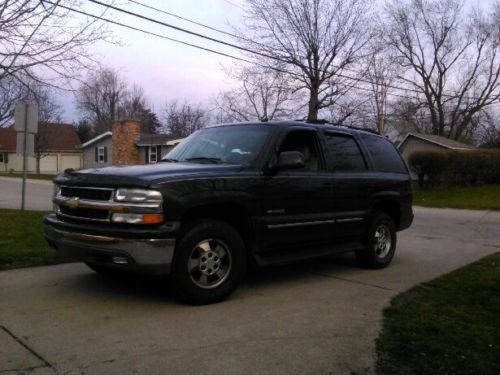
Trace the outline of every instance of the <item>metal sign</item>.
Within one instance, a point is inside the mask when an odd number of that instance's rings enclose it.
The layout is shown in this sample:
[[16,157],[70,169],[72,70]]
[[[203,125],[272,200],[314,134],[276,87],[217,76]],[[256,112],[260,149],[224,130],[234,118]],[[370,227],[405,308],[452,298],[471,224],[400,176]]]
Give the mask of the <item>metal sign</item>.
[[[26,139],[26,156],[29,157],[33,157],[34,155],[34,139],[35,135],[33,134],[28,133]],[[16,153],[19,155],[24,155],[24,147],[25,143],[24,136],[24,132],[18,132],[17,135],[16,149]]]
[[26,125],[27,132],[33,134],[37,133],[38,129],[38,104],[35,102],[17,102],[15,109],[15,120],[14,129],[19,132],[24,132]]
[[17,132],[17,153],[22,154],[23,158],[22,198],[21,205],[21,210],[25,209],[26,182],[27,174],[28,156],[32,156],[34,153],[34,137],[38,130],[38,104],[34,102],[17,102],[15,109],[15,121],[14,128]]

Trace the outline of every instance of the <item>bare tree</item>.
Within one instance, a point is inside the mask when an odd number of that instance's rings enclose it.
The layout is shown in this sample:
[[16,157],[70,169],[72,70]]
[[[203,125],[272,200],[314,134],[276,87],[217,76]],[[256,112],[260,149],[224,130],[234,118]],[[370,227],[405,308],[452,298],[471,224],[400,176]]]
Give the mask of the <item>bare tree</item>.
[[88,47],[99,40],[109,40],[109,36],[101,24],[93,18],[86,18],[73,12],[70,8],[80,11],[83,1],[79,0],[3,0],[0,7],[0,84],[4,85],[4,79],[15,79],[20,85],[25,85],[27,81],[41,83],[48,85],[62,87],[61,79],[73,80],[89,67],[95,65]]
[[278,71],[267,69],[257,66],[248,67],[248,66],[236,68],[236,72],[227,72],[240,84],[235,88],[221,93],[216,100],[216,104],[222,111],[228,121],[272,120],[282,118],[289,118],[294,115],[294,103],[295,99],[293,89],[290,84],[288,76]]
[[54,89],[43,84],[26,79],[23,84],[11,77],[7,77],[2,81],[0,81],[0,126],[13,124],[14,118],[14,113],[16,102],[24,100],[37,102],[39,109],[39,121],[44,122],[51,122],[60,121],[63,111],[61,105],[57,102]]
[[160,125],[156,115],[149,107],[143,89],[138,85],[129,86],[125,80],[117,71],[110,68],[103,68],[90,74],[84,84],[83,82],[76,94],[77,107],[81,111],[83,118],[93,125],[94,134],[99,134],[111,129],[111,125],[118,120],[128,118],[134,118],[140,120],[144,132],[152,133],[156,132]]
[[84,83],[82,83],[76,94],[77,106],[87,120],[93,124],[95,134],[99,134],[111,129],[111,124],[119,119],[119,110],[128,93],[127,85],[118,72],[110,68],[103,68],[95,72],[90,73]]
[[360,0],[248,0],[249,9],[245,19],[245,30],[240,32],[239,43],[243,43],[247,48],[261,53],[255,59],[256,65],[275,66],[277,61],[282,64],[286,73],[295,84],[295,90],[304,90],[307,94],[307,120],[312,121],[318,120],[318,112],[337,103],[336,98],[344,94],[344,88],[352,84],[352,79],[348,79],[350,68],[355,66],[363,56],[363,49],[371,37],[369,2]]
[[[398,67],[396,59],[392,55],[383,42],[383,38],[379,36],[371,45],[371,53],[367,61],[368,65],[366,71],[366,77],[370,83],[372,94],[370,100],[373,111],[376,128],[380,134],[385,134],[386,130],[387,106],[388,96],[393,85],[398,72]],[[384,30],[378,30],[378,35],[383,35]]]
[[393,0],[387,7],[388,18],[386,40],[407,73],[399,77],[410,89],[420,93],[419,97],[428,112],[432,133],[455,139],[470,138],[474,129],[475,117],[483,109],[492,104],[497,103],[500,97],[500,7],[500,2],[496,2],[494,11],[487,17],[477,10],[473,11],[470,15],[466,15],[459,0]]
[[199,105],[193,105],[186,102],[179,104],[176,100],[166,103],[163,111],[165,124],[167,132],[179,138],[185,137],[197,130],[207,126],[208,120],[208,112]]

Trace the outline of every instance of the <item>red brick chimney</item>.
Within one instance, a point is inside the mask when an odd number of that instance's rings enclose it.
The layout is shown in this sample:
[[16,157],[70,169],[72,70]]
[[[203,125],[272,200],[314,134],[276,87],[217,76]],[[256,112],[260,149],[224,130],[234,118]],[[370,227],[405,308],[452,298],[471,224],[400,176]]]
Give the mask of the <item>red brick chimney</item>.
[[140,137],[140,122],[136,120],[124,120],[114,123],[112,126],[112,164],[115,165],[140,164],[140,159],[139,150],[135,143]]

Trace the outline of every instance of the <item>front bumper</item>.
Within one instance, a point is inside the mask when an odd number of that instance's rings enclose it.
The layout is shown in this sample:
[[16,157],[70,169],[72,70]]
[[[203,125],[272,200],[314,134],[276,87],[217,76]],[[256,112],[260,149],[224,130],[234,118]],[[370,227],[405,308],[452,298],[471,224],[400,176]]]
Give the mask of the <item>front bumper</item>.
[[44,234],[47,241],[61,255],[66,258],[95,264],[110,267],[133,271],[158,274],[166,274],[170,272],[175,246],[175,238],[162,238],[152,234],[148,239],[143,234],[134,239],[132,230],[127,230],[127,236],[122,236],[118,233],[112,231],[108,233],[91,233],[83,228],[79,231],[75,225],[68,225],[60,220],[53,214],[49,214],[44,219]]

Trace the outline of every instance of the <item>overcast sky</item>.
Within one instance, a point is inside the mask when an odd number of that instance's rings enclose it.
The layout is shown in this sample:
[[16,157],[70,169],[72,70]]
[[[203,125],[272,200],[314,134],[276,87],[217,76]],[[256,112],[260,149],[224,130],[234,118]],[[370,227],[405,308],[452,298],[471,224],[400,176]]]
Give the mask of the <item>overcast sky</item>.
[[[121,45],[114,45],[107,43],[99,43],[94,48],[98,58],[105,65],[118,69],[128,82],[140,84],[144,89],[147,97],[156,112],[160,111],[166,101],[175,99],[209,104],[212,97],[225,87],[230,87],[231,82],[222,71],[221,66],[231,66],[234,60],[187,46],[113,25],[107,26],[119,40]],[[137,0],[137,1],[196,21],[222,30],[231,31],[229,23],[238,24],[242,13],[243,0]],[[238,51],[234,49],[120,13],[113,11],[106,16],[123,23],[170,37],[238,56]],[[125,9],[209,36],[231,42],[230,37],[143,7],[124,1],[119,6]],[[64,121],[70,122],[78,120],[78,114],[75,108],[73,95],[64,95],[60,99],[65,108]],[[102,8],[96,5],[92,5],[85,8],[91,13],[97,14]]]
[[[95,52],[102,63],[119,70],[128,82],[140,84],[144,89],[151,106],[158,114],[166,101],[175,99],[210,104],[211,99],[221,90],[230,86],[233,82],[227,78],[222,70],[220,65],[229,66],[234,65],[234,60],[197,49],[113,25],[109,25],[109,29],[121,41],[121,45],[111,45],[107,43],[99,43],[94,47]],[[243,13],[244,0],[137,0],[137,1],[196,21],[222,30],[231,31],[229,24],[238,25]],[[238,50],[215,43],[120,13],[112,11],[108,16],[117,21],[160,34],[230,54],[239,56]],[[230,37],[186,22],[123,0],[117,3],[122,8],[209,36],[231,42]],[[63,121],[70,122],[77,121],[79,116],[75,108],[73,95],[65,95],[59,98],[65,109]],[[495,0],[467,0],[466,5],[478,4],[487,8]],[[98,14],[103,9],[99,6],[92,4],[85,8],[91,13]]]

